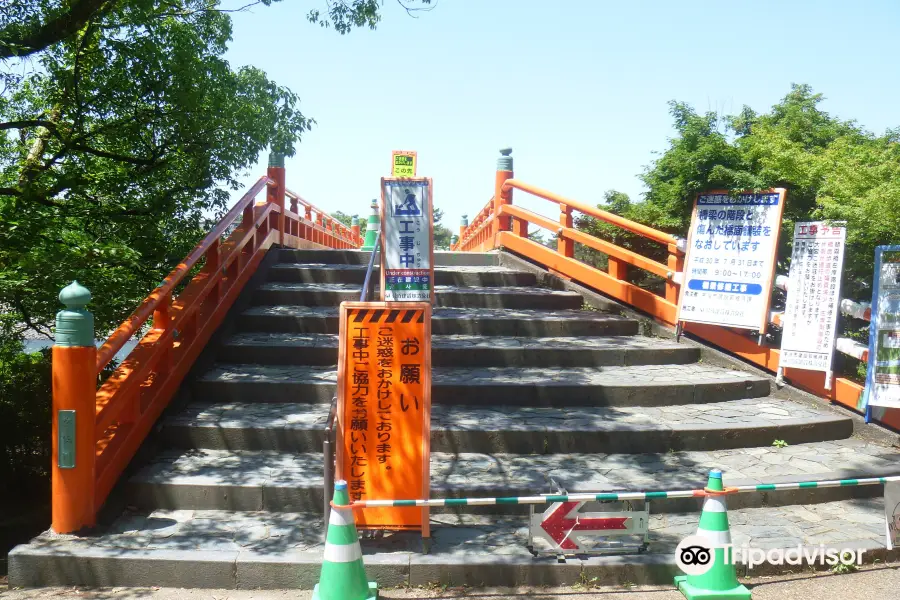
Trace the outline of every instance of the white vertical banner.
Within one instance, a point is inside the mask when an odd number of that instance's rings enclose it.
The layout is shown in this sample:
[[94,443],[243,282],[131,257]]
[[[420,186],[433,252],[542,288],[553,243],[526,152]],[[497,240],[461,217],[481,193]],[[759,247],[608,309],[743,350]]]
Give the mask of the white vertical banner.
[[698,193],[694,207],[688,241],[683,284],[678,307],[678,321],[701,323],[766,331],[777,245],[785,199],[785,190],[780,188],[760,193],[743,193],[732,195],[725,192]]
[[779,367],[795,368],[827,372],[831,371],[836,333],[836,321],[840,303],[840,286],[846,237],[846,227],[842,224],[830,225],[824,222],[797,222],[795,226],[789,276]]
[[894,481],[885,483],[884,490],[886,530],[886,546],[887,550],[891,550],[896,547],[900,546],[900,482]]
[[433,241],[431,179],[392,179],[382,178],[382,217],[381,221],[382,241],[381,266],[382,300],[388,302],[394,301],[409,302],[431,302],[433,287]]
[[867,405],[894,408],[900,408],[900,247],[876,247],[876,279],[874,285],[870,327],[869,361],[866,385]]

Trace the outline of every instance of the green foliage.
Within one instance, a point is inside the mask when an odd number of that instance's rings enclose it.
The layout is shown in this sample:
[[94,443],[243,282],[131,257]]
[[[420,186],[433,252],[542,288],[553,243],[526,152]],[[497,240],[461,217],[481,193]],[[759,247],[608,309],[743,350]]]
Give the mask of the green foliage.
[[[684,103],[672,102],[670,108],[677,134],[669,143],[668,147],[641,176],[648,189],[642,202],[632,202],[616,192],[608,192],[604,209],[684,238],[687,234],[695,193],[712,189],[740,190],[786,187],[787,199],[778,250],[777,272],[788,273],[794,222],[807,220],[846,221],[848,234],[841,295],[862,301],[870,300],[875,245],[900,243],[900,127],[878,135],[866,131],[854,122],[841,120],[820,109],[823,97],[806,85],[793,85],[790,92],[767,113],[759,114],[747,106],[738,115],[700,114]],[[578,228],[664,263],[667,253],[663,247],[588,217],[577,219]],[[842,335],[866,340],[866,324],[842,318]],[[837,370],[854,377],[856,367],[838,357]],[[644,272],[630,268],[629,279],[638,283]],[[600,253],[590,251],[594,264],[603,265]]]
[[[382,0],[335,0],[329,2],[325,14],[316,9],[310,10],[306,18],[312,23],[316,23],[326,28],[332,27],[341,34],[347,34],[355,28],[366,27],[374,30],[381,19]],[[418,12],[426,12],[433,9],[432,0],[398,0],[398,4],[404,9],[409,16],[416,17]]]
[[772,446],[776,448],[784,448],[788,446],[789,445],[786,441],[778,439],[777,439],[773,441]]
[[340,211],[336,211],[329,214],[332,216],[332,217],[347,227],[351,227],[352,219],[352,215],[349,215]]
[[[50,360],[50,350],[29,354],[22,353],[22,344],[15,337],[10,319],[4,318],[0,320],[0,421],[3,425],[3,433],[0,437],[0,479],[7,490],[17,490],[23,494],[35,491],[35,486],[48,481],[50,461],[50,405],[48,401],[51,389]],[[0,499],[0,506],[13,503],[14,498]]]
[[[102,336],[119,324],[211,228],[209,214],[221,214],[238,175],[253,165],[265,149],[291,156],[300,137],[314,123],[299,111],[299,97],[252,66],[233,68],[224,58],[232,33],[230,11],[217,0],[3,0],[0,9],[0,418],[1,424],[0,480],[16,489],[16,481],[32,477],[44,482],[48,463],[50,375],[48,353],[22,354],[21,339],[27,329],[48,337],[58,308],[58,291],[75,278],[91,290],[97,334]],[[380,2],[328,2],[328,20],[338,31],[379,21]]]
[[441,224],[444,214],[442,210],[438,208],[434,208],[433,214],[434,234],[434,243],[435,249],[442,250],[449,250],[450,246],[450,241],[453,234],[450,230]]

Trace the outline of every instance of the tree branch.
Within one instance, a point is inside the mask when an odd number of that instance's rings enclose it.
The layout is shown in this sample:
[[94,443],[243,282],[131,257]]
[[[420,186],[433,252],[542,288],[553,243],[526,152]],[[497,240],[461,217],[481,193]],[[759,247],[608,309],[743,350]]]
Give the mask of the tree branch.
[[90,19],[112,7],[116,0],[75,0],[65,12],[46,22],[37,24],[23,31],[16,28],[15,24],[9,25],[0,30],[0,59],[15,57],[24,57],[44,49],[69,37],[83,27]]

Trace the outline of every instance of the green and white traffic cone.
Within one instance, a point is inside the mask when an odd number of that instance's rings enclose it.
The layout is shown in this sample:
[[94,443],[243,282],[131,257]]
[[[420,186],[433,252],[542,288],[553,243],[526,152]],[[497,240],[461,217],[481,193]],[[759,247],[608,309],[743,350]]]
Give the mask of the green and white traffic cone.
[[319,583],[315,586],[313,600],[373,600],[378,598],[377,583],[367,581],[354,519],[353,512],[349,505],[348,487],[346,481],[336,481],[327,532],[322,566]]
[[372,213],[368,218],[365,234],[365,239],[361,250],[366,251],[373,251],[376,243],[377,234],[380,228],[380,221],[377,200],[373,199],[371,205]]
[[697,537],[705,539],[706,545],[712,549],[713,565],[704,573],[697,575],[691,574],[676,576],[674,581],[677,588],[689,600],[751,600],[750,591],[738,581],[734,566],[731,538],[727,514],[721,470],[711,470],[706,490],[710,492],[723,492],[723,495],[712,495],[705,498],[698,527]]

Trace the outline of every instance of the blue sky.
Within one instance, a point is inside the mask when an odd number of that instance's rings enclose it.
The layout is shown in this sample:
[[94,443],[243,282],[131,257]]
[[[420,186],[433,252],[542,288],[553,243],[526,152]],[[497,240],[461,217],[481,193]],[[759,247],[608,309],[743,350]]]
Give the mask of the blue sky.
[[[599,203],[605,190],[616,189],[638,198],[643,188],[638,176],[673,135],[667,101],[687,101],[697,109],[736,112],[745,104],[763,112],[787,93],[792,82],[807,83],[827,97],[824,109],[879,133],[900,125],[896,32],[900,29],[900,2],[865,0],[853,3],[809,0],[733,2],[470,0],[438,0],[435,10],[410,19],[394,0],[385,0],[382,22],[376,31],[358,30],[344,36],[306,22],[309,8],[324,8],[325,0],[285,0],[273,5],[234,15],[234,32],[228,58],[234,67],[250,63],[302,97],[301,110],[318,122],[286,164],[288,187],[323,209],[366,214],[368,201],[379,195],[379,177],[388,175],[392,149],[417,150],[420,176],[434,177],[435,205],[446,212],[444,223],[456,232],[461,214],[475,215],[491,196],[498,148],[512,146],[517,178],[584,202]],[[513,201],[552,217],[554,212],[547,202],[519,194]],[[249,181],[265,171],[265,155],[244,181]]]

